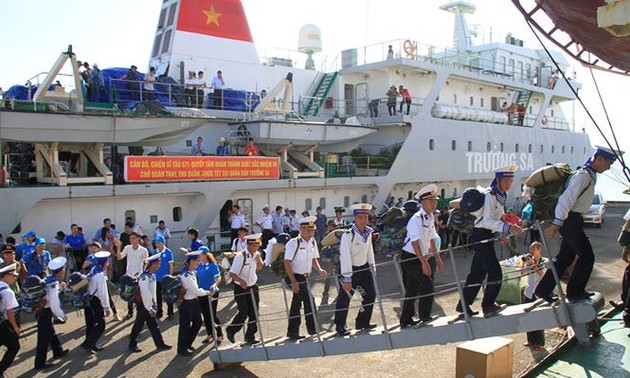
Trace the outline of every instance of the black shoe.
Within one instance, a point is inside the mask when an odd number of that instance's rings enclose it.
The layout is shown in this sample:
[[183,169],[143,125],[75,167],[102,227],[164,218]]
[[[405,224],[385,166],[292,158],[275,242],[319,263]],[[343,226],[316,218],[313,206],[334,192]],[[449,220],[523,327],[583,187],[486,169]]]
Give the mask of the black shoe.
[[188,347],[187,350],[191,352],[191,353],[195,351],[195,349],[192,345]]
[[298,333],[288,333],[287,336],[290,340],[300,340],[305,338],[305,336],[297,334]]
[[254,338],[250,339],[246,339],[245,342],[246,344],[251,345],[255,345],[259,343],[260,343],[260,341]]
[[590,297],[594,295],[594,293],[585,291],[584,292],[574,293],[570,293],[572,294],[567,293],[567,299],[571,301],[576,301],[589,299]]
[[412,319],[410,322],[406,323],[400,323],[400,328],[402,329],[417,325],[421,322],[420,321]]
[[348,336],[352,333],[344,327],[337,327],[336,329],[337,335],[344,337],[344,336]]
[[228,328],[227,330],[226,328],[226,334],[227,338],[231,343],[235,343],[234,333]]
[[50,368],[54,366],[55,364],[52,362],[45,362],[45,363],[39,366],[35,366],[35,370],[41,370]]
[[97,345],[95,345],[92,349],[96,351],[97,352],[104,350],[104,347]]
[[187,350],[185,351],[176,353],[180,356],[187,357],[193,356],[192,355],[192,353]]
[[500,306],[495,303],[489,307],[483,309],[483,314],[485,318],[490,317],[497,314],[506,307],[504,306]]
[[130,346],[129,349],[130,352],[137,353],[142,352],[142,349],[140,348],[136,345],[137,346]]
[[60,324],[64,324],[67,322],[63,320],[58,318],[56,318],[53,320],[53,324],[60,325]]
[[59,359],[63,357],[67,354],[69,353],[69,349],[65,349],[60,352],[61,353],[53,354],[53,359]]
[[426,317],[420,317],[420,323],[429,322],[433,320],[434,319],[430,316]]
[[[471,306],[466,306],[466,312],[468,316],[474,316],[479,314],[479,312],[478,311],[474,311],[469,307]],[[456,307],[456,311],[460,313],[464,313],[464,311],[462,308],[461,302],[460,301]]]
[[172,346],[165,344],[161,344],[163,345],[159,345],[155,348],[158,350],[171,350],[172,348]]
[[79,346],[89,355],[95,355],[96,353],[96,352],[95,348],[82,344]]
[[625,306],[623,301],[616,301],[610,300],[609,303],[614,309],[618,310],[622,310],[626,307]]
[[376,328],[377,326],[377,324],[369,324],[361,327],[357,327],[357,329],[362,330],[371,330]]

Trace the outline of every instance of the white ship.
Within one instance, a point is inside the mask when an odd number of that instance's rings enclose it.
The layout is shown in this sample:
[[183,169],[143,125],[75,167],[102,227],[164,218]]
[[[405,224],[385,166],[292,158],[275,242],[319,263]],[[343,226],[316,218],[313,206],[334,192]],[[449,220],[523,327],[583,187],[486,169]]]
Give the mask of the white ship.
[[[126,217],[132,217],[149,234],[163,218],[173,232],[180,235],[189,227],[196,227],[216,240],[216,249],[221,248],[221,231],[227,229],[227,210],[238,203],[252,225],[265,203],[312,211],[319,205],[331,217],[335,206],[348,206],[357,202],[368,202],[380,207],[390,196],[408,198],[422,185],[436,182],[443,198],[458,197],[467,187],[488,184],[494,168],[513,163],[519,168],[512,198],[519,198],[519,186],[531,172],[546,163],[566,162],[573,166],[581,165],[593,151],[587,134],[577,131],[560,106],[576,99],[567,82],[558,81],[546,52],[523,47],[523,42],[508,35],[504,41],[474,46],[464,17],[476,7],[461,0],[440,7],[454,15],[456,33],[452,49],[438,48],[412,37],[343,51],[337,64],[324,72],[314,70],[312,62],[305,68],[293,67],[293,61],[274,57],[260,63],[240,0],[223,0],[204,10],[193,0],[164,0],[149,65],[157,67],[158,75],[171,76],[178,84],[159,83],[156,88],[168,110],[193,113],[188,102],[184,107],[182,85],[186,71],[206,69],[208,82],[218,68],[231,80],[217,107],[212,92],[206,91],[203,124],[195,131],[173,143],[163,125],[134,140],[113,139],[118,125],[111,122],[111,134],[92,132],[100,121],[74,112],[60,116],[57,109],[32,107],[19,122],[6,100],[0,110],[0,143],[34,142],[35,166],[30,178],[18,175],[15,151],[5,155],[0,200],[0,233],[21,235],[30,228],[49,238],[72,223],[80,223],[89,235],[101,226],[102,218],[111,218],[121,229]],[[279,167],[279,178],[204,179],[199,181],[172,180],[128,182],[123,185],[111,184],[111,171],[99,163],[113,145],[158,146],[166,154],[154,161],[188,154],[198,135],[203,137],[213,153],[217,139],[225,136],[232,144],[232,153],[241,152],[246,135],[254,136],[263,156],[272,157]],[[411,108],[399,112],[401,98],[396,98],[396,114],[388,114],[386,88],[403,84],[412,94]],[[319,30],[311,25],[302,28],[299,50],[310,57],[321,50]],[[36,138],[37,133],[20,133],[16,124],[37,119],[38,129],[47,126],[49,135],[66,135],[55,139]],[[59,159],[58,152],[65,150],[80,154],[82,163],[75,177]],[[503,106],[524,106],[524,114],[508,116]],[[553,55],[570,77],[569,63],[558,53]],[[181,131],[181,119],[170,123],[173,133]],[[64,122],[62,117],[79,119],[81,127]],[[90,173],[88,160],[98,168]],[[569,83],[577,88],[581,85],[574,80]]]

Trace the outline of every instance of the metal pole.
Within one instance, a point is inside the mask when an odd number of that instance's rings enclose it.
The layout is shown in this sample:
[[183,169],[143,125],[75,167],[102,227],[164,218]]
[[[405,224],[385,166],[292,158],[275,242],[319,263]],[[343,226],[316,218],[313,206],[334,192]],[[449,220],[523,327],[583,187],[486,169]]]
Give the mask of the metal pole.
[[[261,344],[264,349],[267,361],[269,358],[267,347],[265,345],[264,338],[261,321],[260,320],[260,315],[256,304],[254,292],[252,288],[250,286],[250,290],[249,290],[252,302],[252,304],[256,317],[256,321],[258,326],[258,330],[260,334],[261,342]],[[252,319],[248,319],[248,324],[250,320]]]
[[319,343],[321,356],[323,357],[326,355],[325,352],[320,333],[320,325],[318,320],[317,313],[313,297],[311,293],[311,289],[308,277],[305,278],[305,279],[308,298],[311,305],[311,309],[316,329],[316,336]]
[[390,350],[394,348],[391,339],[390,332],[389,334],[387,323],[383,306],[376,274],[375,269],[371,266],[368,267],[373,279],[374,290],[378,301],[379,308],[381,315],[384,331],[386,335],[387,345]]
[[470,332],[471,338],[474,339],[474,334],[472,326],[469,321],[469,316],[467,310],[468,310],[468,306],[465,300],[463,290],[463,286],[460,280],[455,261],[452,247],[450,243],[448,248],[454,276],[456,281],[462,307],[464,319],[467,325]]
[[215,299],[209,294],[207,297],[208,302],[210,307],[209,310],[211,321],[212,327],[211,331],[214,339],[213,346],[216,351],[219,358],[219,363],[223,363],[222,362],[221,354],[219,350],[219,346],[217,340],[217,335],[214,316],[212,308],[212,303]]
[[405,290],[404,283],[401,272],[401,262],[400,255],[396,255],[393,260],[394,262],[394,266],[397,276],[401,291],[401,295],[403,296],[403,302],[404,300]]
[[289,309],[287,300],[286,289],[285,281],[283,280],[281,281],[282,285],[282,291],[284,299],[285,310],[287,315],[287,320],[289,317]]

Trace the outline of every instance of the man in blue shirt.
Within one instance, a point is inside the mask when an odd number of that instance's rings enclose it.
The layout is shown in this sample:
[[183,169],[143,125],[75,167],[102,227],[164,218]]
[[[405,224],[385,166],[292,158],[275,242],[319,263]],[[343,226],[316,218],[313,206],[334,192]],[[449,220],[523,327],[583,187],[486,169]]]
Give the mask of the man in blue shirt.
[[[163,315],[162,300],[162,287],[161,283],[165,275],[173,275],[173,270],[174,260],[172,251],[165,246],[166,239],[161,235],[156,236],[154,241],[156,247],[154,251],[156,253],[161,253],[161,261],[160,266],[155,273],[157,284],[157,309],[156,316],[159,320]],[[174,312],[172,303],[167,303],[167,320],[171,320]]]
[[75,263],[75,270],[79,270],[83,263],[87,255],[86,248],[86,242],[85,238],[83,234],[79,233],[79,228],[77,224],[71,224],[71,234],[65,236],[64,241],[63,241],[67,249],[70,249]]
[[31,230],[23,235],[23,242],[17,246],[16,255],[16,260],[20,260],[35,250],[35,241],[37,237],[35,231]]
[[46,242],[45,238],[38,238],[35,243],[35,251],[23,257],[23,261],[25,264],[30,275],[36,275],[42,278],[46,277],[48,273],[47,267],[49,262],[51,261],[51,257],[50,252],[44,249]]
[[204,144],[203,139],[200,135],[197,139],[197,143],[191,148],[191,155],[194,156],[203,156],[208,154],[207,147],[205,143]]

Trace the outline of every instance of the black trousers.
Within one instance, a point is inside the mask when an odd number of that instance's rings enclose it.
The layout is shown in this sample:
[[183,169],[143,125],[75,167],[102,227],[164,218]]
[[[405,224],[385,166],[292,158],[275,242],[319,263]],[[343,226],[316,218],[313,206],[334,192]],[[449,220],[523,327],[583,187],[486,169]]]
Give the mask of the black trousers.
[[622,282],[622,289],[621,298],[624,303],[624,312],[623,317],[626,327],[630,327],[630,263],[628,263],[624,271]]
[[13,330],[9,322],[5,320],[0,325],[0,345],[4,345],[7,349],[5,353],[0,361],[0,374],[3,374],[7,370],[14,360],[17,354],[20,349],[19,337]]
[[[527,341],[531,344],[544,346],[545,344],[545,335],[544,330],[535,330],[537,331],[533,331],[527,332]],[[534,302],[537,298],[529,298],[525,296],[523,296],[523,303],[530,303]]]
[[178,341],[177,352],[182,353],[187,351],[187,348],[191,347],[195,339],[198,334],[202,324],[201,315],[198,298],[188,300],[184,300],[178,311],[179,315],[179,320]]
[[272,230],[270,229],[264,229],[263,231],[262,229],[261,245],[263,249],[267,247],[268,243],[268,241],[274,237],[274,234]]
[[[431,276],[427,276],[422,273],[422,264],[416,255],[403,251],[401,255],[401,263],[405,278],[404,282],[405,286],[405,298],[401,314],[400,322],[403,326],[412,323],[412,318],[415,313],[415,304],[417,299],[418,303],[419,315],[421,319],[426,319],[430,318],[434,297],[432,294],[434,290],[434,282],[433,280],[436,263],[435,258],[430,258],[428,262],[432,270]],[[416,299],[419,295],[422,297]]]
[[[241,288],[238,284],[234,284],[234,294],[238,312],[233,319],[231,324],[227,327],[226,331],[230,333],[235,334],[241,330],[247,319],[247,329],[245,335],[245,341],[250,341],[255,339],[255,335],[257,331],[257,317],[256,313],[258,308],[260,299],[258,286],[256,285],[251,286],[246,289]],[[253,300],[250,291],[253,291],[254,296]]]
[[[294,274],[295,278],[299,285],[299,293],[293,293],[290,308],[287,334],[298,335],[301,322],[301,318],[300,314],[302,306],[304,306],[304,314],[307,328],[307,332],[311,335],[317,333],[314,318],[314,310],[311,305],[312,296],[308,288],[307,282],[307,276],[299,274]],[[288,285],[290,286],[290,280],[286,279]]]
[[53,352],[53,355],[60,355],[63,351],[60,341],[56,334],[52,320],[53,315],[50,308],[44,308],[37,318],[37,323],[38,327],[37,334],[37,342],[35,360],[35,368],[41,368],[46,363],[48,347],[50,346]]
[[[157,282],[156,288],[157,304],[157,318],[161,318],[163,316],[163,312],[162,287],[161,282]],[[173,303],[167,303],[167,315],[171,317],[174,313]]]
[[223,107],[223,89],[214,89],[214,108],[217,109],[222,109]]
[[[372,275],[370,271],[369,263],[362,266],[353,266],[352,283],[352,288],[356,291],[358,286],[364,290],[360,290],[362,297],[362,306],[359,310],[356,317],[355,324],[356,329],[361,329],[367,327],[370,323],[376,294]],[[337,329],[345,328],[350,300],[350,294],[341,288],[336,301],[334,324],[335,323]]]
[[103,308],[98,297],[94,296],[90,299],[89,306],[84,307],[85,320],[86,324],[86,338],[83,345],[89,348],[94,348],[99,339],[105,331],[105,316]]
[[129,347],[133,348],[137,346],[137,338],[146,323],[154,342],[157,347],[161,346],[165,344],[160,330],[155,317],[151,316],[148,310],[141,304],[138,305],[137,313],[131,332],[130,336]]
[[[581,214],[570,212],[568,217],[559,231],[562,237],[559,253],[554,257],[553,262],[559,277],[562,277],[566,270],[573,262],[576,256],[579,256],[567,285],[567,297],[571,298],[573,296],[584,292],[592,271],[594,264],[594,256],[591,244],[583,229],[583,220]],[[536,288],[536,296],[541,297],[548,296],[553,290],[556,283],[551,269],[548,269]]]
[[[496,255],[493,243],[485,243],[481,244],[476,244],[473,248],[474,254],[471,265],[470,271],[467,277],[463,291],[465,301],[467,306],[471,306],[475,299],[479,291],[484,280],[487,276],[487,281],[484,292],[484,297],[482,301],[482,310],[488,309],[494,305],[497,297],[501,288],[502,275],[502,271]],[[475,228],[470,237],[470,243],[476,243],[480,241],[489,239],[494,236],[492,231],[481,228]]]
[[[224,335],[222,333],[221,322],[217,315],[218,300],[219,294],[217,291],[212,297],[210,296],[198,297],[199,301],[202,315],[203,315],[203,320],[208,336],[213,336],[212,327],[214,326],[216,331],[217,337],[221,337]],[[212,324],[214,319],[214,325]]]
[[238,238],[238,229],[236,228],[231,228],[230,236],[231,242],[231,244],[234,240],[234,239]]
[[71,252],[74,258],[76,265],[76,269],[77,271],[81,271],[81,267],[82,267],[86,257],[87,257],[87,252],[84,248],[83,250],[72,250]]

